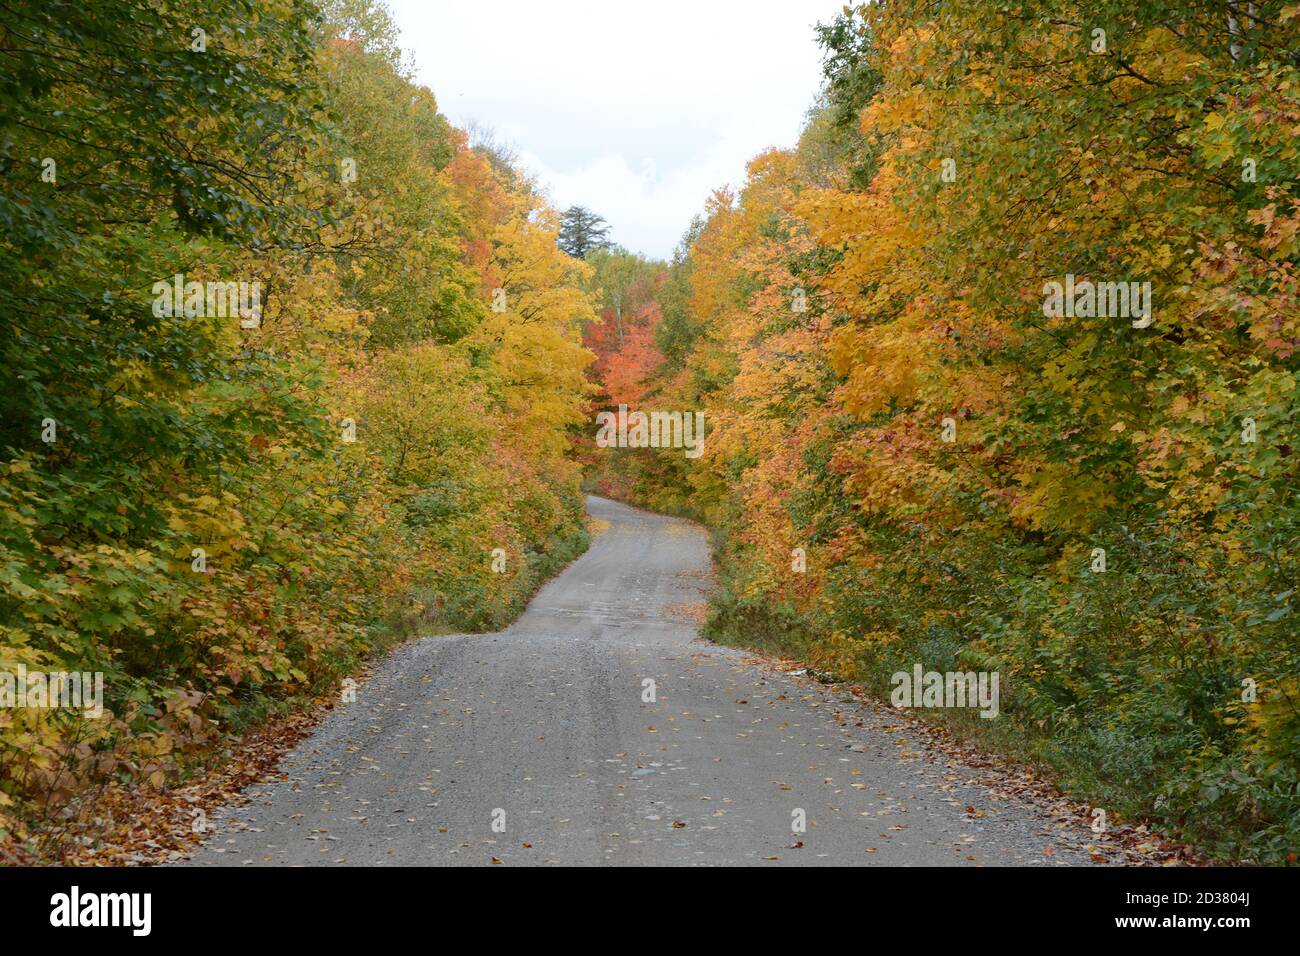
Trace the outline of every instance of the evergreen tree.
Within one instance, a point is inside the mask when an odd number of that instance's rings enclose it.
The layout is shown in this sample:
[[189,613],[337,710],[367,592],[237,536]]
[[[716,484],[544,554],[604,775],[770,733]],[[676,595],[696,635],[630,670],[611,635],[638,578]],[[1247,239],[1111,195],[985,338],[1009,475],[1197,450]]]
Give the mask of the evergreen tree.
[[563,212],[558,243],[561,249],[569,255],[579,259],[585,259],[588,253],[594,250],[609,248],[612,242],[606,237],[610,227],[602,217],[583,206],[571,206]]

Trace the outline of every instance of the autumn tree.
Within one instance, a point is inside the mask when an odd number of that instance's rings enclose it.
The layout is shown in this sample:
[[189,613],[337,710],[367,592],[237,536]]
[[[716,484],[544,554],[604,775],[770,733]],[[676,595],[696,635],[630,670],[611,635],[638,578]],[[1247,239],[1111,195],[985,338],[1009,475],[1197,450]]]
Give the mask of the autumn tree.
[[[18,7],[0,28],[0,251],[0,302],[5,309],[0,478],[0,658],[36,671],[103,671],[105,719],[34,708],[0,708],[0,841],[17,840],[94,779],[165,787],[234,729],[325,694],[373,648],[415,629],[498,627],[517,613],[539,581],[586,546],[571,434],[590,394],[580,329],[596,315],[588,268],[557,249],[558,219],[508,157],[479,150],[440,113],[434,93],[411,82],[386,10],[368,0],[335,0],[320,19],[313,5],[293,3],[92,3]],[[235,312],[226,289],[256,287],[256,305]],[[490,570],[494,548],[507,552],[507,572]]]
[[[706,410],[709,449],[696,468],[649,450],[620,486],[641,503],[697,513],[719,529],[721,578],[709,633],[803,657],[878,688],[912,661],[940,670],[996,669],[1006,682],[1000,730],[1054,764],[1066,786],[1123,815],[1142,817],[1232,857],[1282,861],[1296,841],[1297,671],[1296,605],[1300,568],[1286,545],[1300,530],[1295,494],[1298,257],[1297,8],[1293,3],[949,5],[910,1],[852,6],[822,31],[828,82],[796,148],[759,155],[738,192],[718,192],[690,246],[685,318],[674,302],[670,357],[645,384],[659,399]],[[1149,283],[1155,308],[1131,313],[1085,296],[1078,310],[1051,310],[1053,284],[1106,283]]]

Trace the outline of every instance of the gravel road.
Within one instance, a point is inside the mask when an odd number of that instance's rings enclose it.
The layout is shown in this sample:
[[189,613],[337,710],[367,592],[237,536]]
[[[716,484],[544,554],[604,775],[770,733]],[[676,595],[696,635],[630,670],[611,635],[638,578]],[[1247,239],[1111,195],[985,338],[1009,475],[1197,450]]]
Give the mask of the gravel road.
[[[985,784],[986,773],[932,751],[891,722],[891,711],[858,702],[842,691],[778,669],[748,654],[702,642],[696,634],[710,572],[706,535],[698,526],[591,496],[587,505],[596,527],[591,549],[541,590],[514,626],[496,634],[419,638],[394,651],[357,690],[356,702],[339,706],[281,762],[284,779],[257,784],[248,792],[252,802],[219,815],[207,843],[182,865],[990,865],[1088,864],[1091,857],[1043,809]],[[804,832],[793,832],[800,810],[807,823]]]

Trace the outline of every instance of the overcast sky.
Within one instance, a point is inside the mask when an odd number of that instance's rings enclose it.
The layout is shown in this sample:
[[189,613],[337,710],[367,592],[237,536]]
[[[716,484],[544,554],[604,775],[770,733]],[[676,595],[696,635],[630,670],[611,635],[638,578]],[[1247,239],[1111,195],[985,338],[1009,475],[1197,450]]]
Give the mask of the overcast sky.
[[745,163],[763,148],[792,145],[820,85],[820,55],[812,26],[835,16],[844,0],[656,0],[650,3],[605,0],[387,0],[402,33],[402,46],[414,59],[417,79],[432,89],[443,112],[460,127],[476,120],[510,143],[558,209],[579,203],[597,212],[612,224],[610,237],[631,250],[666,259],[714,187],[742,182]]

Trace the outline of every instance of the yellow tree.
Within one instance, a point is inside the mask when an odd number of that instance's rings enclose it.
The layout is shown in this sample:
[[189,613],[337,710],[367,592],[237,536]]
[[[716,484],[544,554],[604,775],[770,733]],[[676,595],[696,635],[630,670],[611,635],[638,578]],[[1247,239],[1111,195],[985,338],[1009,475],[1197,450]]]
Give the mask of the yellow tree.
[[514,210],[491,234],[492,251],[488,272],[489,315],[481,330],[474,336],[474,345],[486,352],[496,377],[495,390],[509,418],[515,446],[536,457],[559,457],[569,450],[568,428],[582,424],[586,399],[594,390],[583,372],[595,357],[581,343],[581,326],[597,319],[593,303],[585,289],[590,281],[590,266],[565,254],[557,247],[558,223],[554,212],[538,205],[530,195],[516,195]]

